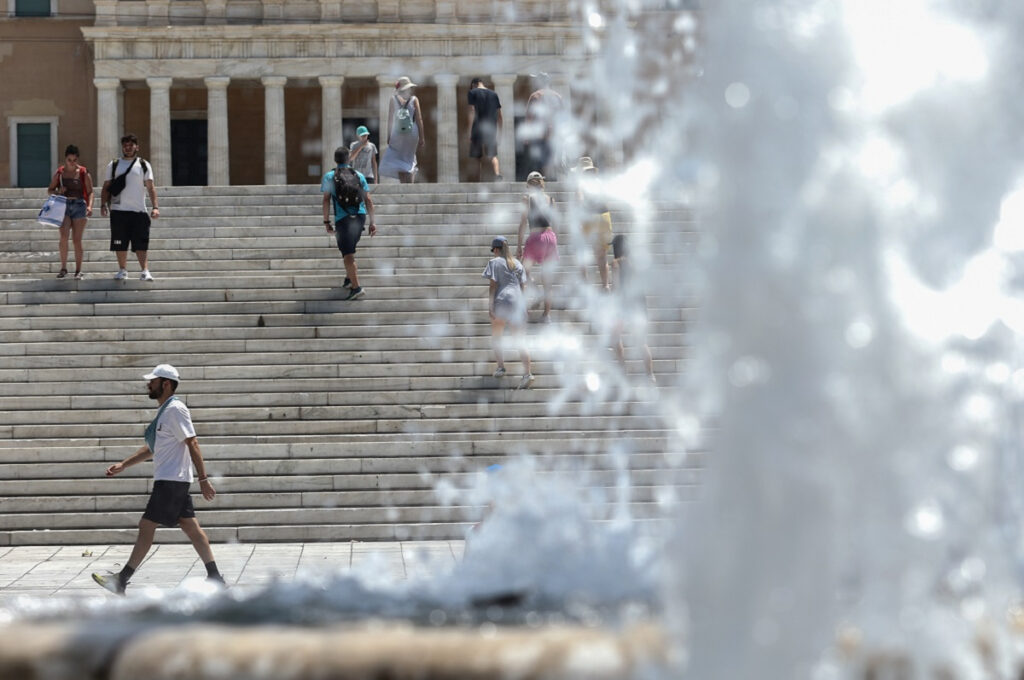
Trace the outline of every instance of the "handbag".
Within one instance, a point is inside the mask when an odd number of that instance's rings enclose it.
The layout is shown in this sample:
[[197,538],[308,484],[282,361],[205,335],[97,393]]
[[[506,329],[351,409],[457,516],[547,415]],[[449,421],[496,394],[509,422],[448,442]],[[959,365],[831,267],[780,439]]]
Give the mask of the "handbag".
[[62,195],[54,194],[49,196],[40,211],[37,220],[40,224],[56,227],[60,227],[64,220],[66,209],[66,198]]

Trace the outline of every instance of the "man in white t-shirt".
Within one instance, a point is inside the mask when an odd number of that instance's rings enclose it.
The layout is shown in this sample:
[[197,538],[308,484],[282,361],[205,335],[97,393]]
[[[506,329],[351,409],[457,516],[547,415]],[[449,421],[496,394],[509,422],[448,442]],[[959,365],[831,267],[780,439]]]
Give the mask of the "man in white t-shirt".
[[145,437],[147,443],[126,459],[107,468],[106,475],[110,477],[118,474],[128,467],[152,458],[154,462],[154,481],[152,493],[139,525],[138,535],[131,555],[119,574],[91,574],[96,582],[112,592],[123,595],[131,577],[141,564],[151,547],[157,526],[179,526],[188,537],[207,569],[208,579],[223,584],[224,580],[216,565],[208,537],[198,523],[189,492],[195,467],[203,497],[209,502],[217,495],[207,475],[188,407],[174,395],[179,382],[179,372],[170,364],[160,364],[145,376],[149,397],[159,403],[157,415],[146,430]]
[[[151,165],[138,156],[138,141],[135,135],[128,133],[121,138],[122,158],[107,165],[101,196],[101,216],[110,216],[111,239],[110,250],[115,252],[119,268],[113,279],[122,280],[127,277],[127,252],[129,245],[136,255],[141,268],[140,280],[152,282],[153,278],[148,269],[148,252],[150,233],[150,215],[156,220],[160,215]],[[144,195],[148,192],[152,208],[151,213],[147,214]],[[123,188],[118,192],[118,186],[123,180]]]

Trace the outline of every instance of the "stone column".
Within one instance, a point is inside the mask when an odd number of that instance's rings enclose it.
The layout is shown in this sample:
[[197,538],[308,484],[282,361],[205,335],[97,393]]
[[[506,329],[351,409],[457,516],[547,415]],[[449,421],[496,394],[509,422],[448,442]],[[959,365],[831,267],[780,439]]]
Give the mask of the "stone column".
[[389,102],[395,92],[395,83],[399,77],[396,76],[378,76],[379,94],[379,139],[381,143],[381,153],[385,144],[390,138],[390,130],[388,127],[388,122]]
[[226,10],[227,0],[204,0],[205,12],[204,23],[207,25],[222,25],[226,24]]
[[436,136],[438,167],[438,183],[459,183],[459,168],[458,151],[459,147],[458,130],[458,119],[459,109],[456,94],[457,74],[435,74],[433,78],[437,88],[437,129]]
[[95,16],[94,26],[101,27],[118,26],[118,0],[94,0]]
[[169,25],[169,0],[147,0],[148,20],[148,25],[161,27]]
[[337,22],[342,20],[341,2],[338,0],[319,0],[320,4],[320,14],[321,22]]
[[272,23],[281,20],[284,16],[284,4],[285,0],[262,0],[264,23]]
[[119,114],[119,96],[120,80],[116,78],[94,78],[94,84],[97,89],[97,167],[104,166],[106,162],[121,155],[119,141],[121,133],[118,128]]
[[502,106],[503,125],[498,142],[498,157],[502,175],[514,182],[516,176],[515,157],[515,112],[514,87],[516,76],[508,74],[492,75],[497,95]]
[[400,4],[400,0],[377,0],[378,11],[377,16],[377,21],[382,23],[387,22],[392,23],[401,21]]
[[284,87],[287,81],[287,77],[279,76],[267,76],[260,79],[265,90],[265,183],[269,185],[282,185],[287,183],[285,125]]
[[229,156],[229,140],[227,90],[230,81],[230,77],[208,77],[203,79],[207,88],[208,100],[207,110],[208,122],[208,186],[226,186],[230,184]]
[[156,182],[161,185],[168,186],[172,183],[170,116],[170,100],[169,93],[172,83],[172,78],[166,77],[153,77],[145,79],[150,90],[150,147],[148,151],[148,156],[152,166]]
[[328,169],[334,167],[333,153],[336,148],[343,145],[344,141],[342,127],[342,87],[344,80],[344,76],[320,76],[319,81],[321,86],[322,100],[322,153],[323,163],[320,174],[326,173]]

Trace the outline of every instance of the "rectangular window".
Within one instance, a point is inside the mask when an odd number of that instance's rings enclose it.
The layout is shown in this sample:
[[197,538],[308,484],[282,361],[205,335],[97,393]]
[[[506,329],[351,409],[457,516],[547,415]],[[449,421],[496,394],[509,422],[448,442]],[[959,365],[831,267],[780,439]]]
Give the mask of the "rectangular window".
[[20,17],[46,17],[51,16],[51,4],[50,0],[15,0],[15,16]]
[[49,183],[51,166],[54,156],[51,146],[52,139],[50,123],[18,123],[16,127],[17,187],[46,187]]

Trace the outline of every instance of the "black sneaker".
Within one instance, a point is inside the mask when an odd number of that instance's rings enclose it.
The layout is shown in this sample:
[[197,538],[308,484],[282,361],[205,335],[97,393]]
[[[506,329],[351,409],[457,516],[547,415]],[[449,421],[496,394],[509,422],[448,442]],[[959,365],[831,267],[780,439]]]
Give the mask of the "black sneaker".
[[356,287],[358,288],[351,289],[348,295],[345,299],[346,301],[350,300],[354,300],[363,297],[365,291],[363,287]]
[[345,289],[351,289],[351,281],[349,278],[345,278],[343,285],[344,290]]
[[118,574],[109,572],[106,574],[92,573],[92,579],[99,585],[105,589],[115,594],[124,596],[126,588],[122,585]]

